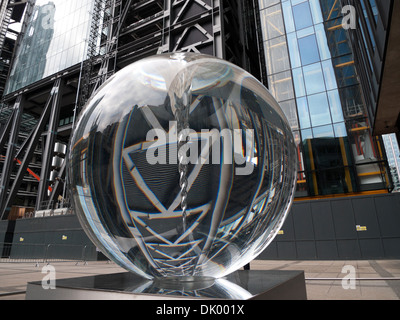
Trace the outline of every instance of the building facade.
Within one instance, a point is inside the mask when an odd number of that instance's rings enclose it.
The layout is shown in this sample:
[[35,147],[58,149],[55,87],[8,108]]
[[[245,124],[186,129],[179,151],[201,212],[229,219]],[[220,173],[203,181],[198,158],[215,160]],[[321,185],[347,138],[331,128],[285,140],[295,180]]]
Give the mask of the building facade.
[[254,1],[244,3],[228,0],[163,1],[159,0],[134,1],[130,0],[90,0],[84,1],[39,0],[28,2],[20,37],[17,42],[3,100],[3,105],[0,117],[2,124],[0,143],[2,157],[0,187],[0,216],[6,220],[14,206],[27,206],[45,215],[57,207],[68,206],[68,196],[65,184],[65,154],[74,121],[80,110],[93,92],[110,76],[127,65],[148,56],[166,52],[186,51],[210,54],[232,62],[248,70],[261,80],[265,76],[266,71],[258,53],[259,44],[258,3]]
[[381,139],[372,135],[372,128],[359,79],[358,72],[348,32],[342,25],[345,17],[340,1],[299,0],[267,1],[260,1],[260,5],[268,74],[268,85],[279,102],[290,122],[297,141],[299,164],[299,171],[297,197],[323,196],[337,194],[349,194],[375,190],[386,190],[390,188],[390,181]]
[[391,174],[393,183],[393,191],[400,192],[400,152],[398,142],[395,134],[391,134],[387,135],[382,136],[385,147],[386,153]]
[[[0,216],[3,220],[15,218],[16,207],[31,208],[36,217],[67,213],[69,208],[64,159],[74,122],[80,110],[93,92],[115,72],[144,57],[160,53],[182,51],[200,52],[225,59],[246,69],[267,86],[279,102],[291,125],[297,143],[298,175],[296,198],[291,217],[266,258],[338,258],[391,256],[400,243],[400,234],[389,226],[399,223],[396,211],[400,204],[399,199],[389,194],[392,184],[382,139],[375,136],[373,107],[366,96],[367,88],[361,71],[365,63],[354,48],[355,38],[345,1],[333,0],[194,0],[188,1],[166,0],[90,0],[84,1],[38,0],[28,2],[21,35],[17,41],[0,115]],[[356,22],[369,32],[367,21],[376,22],[375,30],[383,30],[387,36],[393,2],[388,7],[380,1],[362,0],[366,9],[355,3]],[[356,227],[379,220],[379,203],[390,209],[381,223],[389,227],[383,231]],[[378,54],[388,45],[376,43],[376,54],[383,69],[385,57]],[[381,249],[363,254],[368,241]],[[376,211],[359,215],[373,201]],[[333,226],[336,232],[328,233],[321,232]],[[373,100],[379,105],[379,85],[377,81],[377,99]],[[359,40],[363,32],[356,28]],[[345,28],[344,20],[351,27]]]

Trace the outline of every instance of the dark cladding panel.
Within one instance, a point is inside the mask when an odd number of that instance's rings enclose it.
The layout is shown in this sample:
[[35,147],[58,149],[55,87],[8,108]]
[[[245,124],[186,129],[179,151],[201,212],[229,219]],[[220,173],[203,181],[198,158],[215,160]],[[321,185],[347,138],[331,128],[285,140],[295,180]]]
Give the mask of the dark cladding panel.
[[338,258],[341,259],[360,259],[362,258],[359,243],[357,239],[350,239],[346,240],[337,240]]
[[295,256],[296,258],[296,250],[295,243],[293,242],[288,242],[284,241],[286,242],[277,242],[277,253],[278,259],[293,259]]
[[280,232],[275,239],[278,241],[293,241],[295,240],[295,236],[293,218],[293,212],[290,212],[286,219],[284,224],[281,229]]
[[364,259],[378,259],[383,258],[386,256],[384,254],[382,241],[379,237],[378,239],[360,239],[360,247],[363,260]]
[[323,259],[323,260],[328,259],[332,259],[334,260],[339,258],[337,248],[336,241],[316,241],[316,244],[318,259]]
[[352,204],[351,200],[347,199],[341,199],[339,200],[335,200],[331,201],[332,213],[336,236],[337,239],[353,239],[357,237],[356,225],[353,212]]
[[380,236],[379,224],[377,219],[375,207],[374,198],[370,197],[362,197],[358,198],[354,198],[352,201],[355,217],[356,229],[358,225],[358,236],[360,239],[364,238],[379,238]]
[[304,203],[299,203],[292,207],[291,215],[293,219],[294,228],[295,236],[296,240],[300,241],[303,240],[314,240],[314,230],[312,217],[311,212],[311,207],[309,201]]
[[7,232],[8,225],[8,221],[0,221],[0,243],[4,243],[5,236]]
[[400,257],[400,238],[389,238],[385,239],[382,239],[383,246],[385,257],[385,259],[399,259]]
[[383,237],[400,237],[400,197],[391,196],[389,197],[376,197],[375,200],[377,215],[380,227],[381,228]]
[[314,241],[297,241],[296,243],[297,259],[304,260],[312,260],[317,259],[318,255],[317,257],[316,245]]
[[313,221],[315,229],[315,240],[326,240],[335,239],[334,225],[333,223],[331,209],[330,205],[330,201],[316,201],[311,203],[311,209]]

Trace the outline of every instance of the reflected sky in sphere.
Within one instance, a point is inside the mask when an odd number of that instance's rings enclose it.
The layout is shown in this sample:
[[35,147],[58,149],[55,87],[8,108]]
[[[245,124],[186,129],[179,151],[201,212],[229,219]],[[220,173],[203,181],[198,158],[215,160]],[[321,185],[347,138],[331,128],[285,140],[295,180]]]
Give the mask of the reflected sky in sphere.
[[153,56],[130,65],[113,76],[95,93],[81,113],[74,130],[69,157],[68,177],[75,210],[88,236],[108,257],[123,267],[146,278],[170,278],[191,281],[195,279],[220,278],[237,270],[257,257],[272,241],[282,226],[293,201],[296,177],[296,149],[290,127],[280,107],[265,87],[247,72],[230,63],[213,57],[190,53],[178,53]]

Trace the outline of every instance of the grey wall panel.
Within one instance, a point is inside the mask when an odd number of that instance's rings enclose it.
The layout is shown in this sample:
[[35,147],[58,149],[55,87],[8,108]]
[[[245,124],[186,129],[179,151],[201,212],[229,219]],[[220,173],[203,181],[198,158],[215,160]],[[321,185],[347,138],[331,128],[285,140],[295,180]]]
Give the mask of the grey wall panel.
[[399,259],[400,243],[400,238],[386,238],[388,239],[383,239],[382,241],[385,257],[385,258],[390,259]]
[[296,257],[296,249],[295,242],[289,242],[285,241],[283,242],[277,242],[277,258],[280,259],[287,260],[296,259],[293,257]]
[[336,241],[338,254],[338,258],[341,259],[350,259],[348,260],[360,259],[362,258],[361,251],[359,244],[359,241],[356,239],[351,239],[347,240],[338,240]]
[[339,257],[336,244],[336,241],[332,240],[328,241],[316,241],[316,246],[317,254],[319,259],[338,259]]
[[352,200],[354,211],[356,225],[359,225],[368,229],[365,231],[358,232],[358,236],[361,240],[361,238],[380,238],[380,233],[378,221],[376,214],[375,203],[373,197],[359,197],[361,198],[356,198]]
[[382,236],[387,237],[400,237],[400,197],[393,195],[389,197],[378,197],[374,199],[375,203],[376,211],[380,227],[382,231]]
[[262,260],[278,259],[277,247],[277,243],[279,242],[274,241],[276,242],[272,242],[257,258],[257,259]]
[[331,201],[332,214],[334,223],[335,233],[337,239],[356,239],[357,237],[356,224],[353,212],[352,201],[347,199],[343,200],[336,200]]
[[7,230],[8,225],[8,221],[0,221],[0,243],[3,243],[5,239],[5,237]]
[[296,243],[297,259],[304,260],[312,260],[317,259],[318,255],[317,254],[316,245],[315,241],[297,241]]
[[310,203],[300,203],[292,207],[291,215],[293,219],[293,223],[295,227],[294,232],[296,240],[313,240],[315,231],[314,232],[313,221],[310,208]]
[[316,201],[311,203],[311,210],[315,232],[315,240],[330,240],[335,239],[335,233],[330,204],[330,201]]
[[361,239],[359,240],[362,258],[367,259],[377,259],[384,258],[384,253],[382,241],[379,237],[375,239]]
[[[271,246],[259,257],[263,259],[286,259],[290,260],[301,259],[314,259],[329,260],[344,259],[348,260],[365,259],[400,259],[400,193],[389,194],[308,201],[295,202],[290,213],[287,225],[285,224],[283,229],[286,235],[277,236]],[[295,239],[291,240],[292,226]],[[362,227],[357,230],[356,225]],[[295,244],[294,248],[290,243]]]
[[294,222],[293,223],[294,216],[293,214],[289,214],[283,226],[282,227],[283,234],[278,235],[276,238],[276,240],[283,241],[295,241]]

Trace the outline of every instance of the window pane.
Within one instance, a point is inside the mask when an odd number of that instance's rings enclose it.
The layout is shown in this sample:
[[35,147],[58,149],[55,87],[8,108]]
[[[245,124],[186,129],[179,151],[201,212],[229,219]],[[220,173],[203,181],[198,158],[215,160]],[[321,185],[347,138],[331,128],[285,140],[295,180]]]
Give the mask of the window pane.
[[292,70],[293,76],[293,80],[295,89],[296,97],[301,97],[306,95],[305,87],[304,82],[302,68],[297,68]]
[[271,6],[280,2],[280,0],[260,0],[260,9],[263,9]]
[[296,105],[294,100],[290,100],[288,101],[282,102],[281,101],[280,106],[285,115],[288,120],[292,130],[298,130],[299,128],[298,122],[297,115]]
[[331,53],[328,45],[326,33],[325,29],[323,24],[318,24],[314,26],[318,45],[321,59],[322,60],[330,59],[331,57]]
[[313,23],[309,4],[308,2],[304,2],[300,4],[299,5],[293,6],[293,12],[296,29],[299,30],[307,27],[312,25]]
[[311,140],[313,139],[312,130],[310,129],[304,129],[306,130],[301,130],[301,132],[303,144],[307,142],[307,140]]
[[331,119],[327,97],[326,93],[320,93],[322,94],[311,95],[313,96],[308,96],[308,100],[311,119],[312,126],[319,126],[331,123]]
[[340,137],[346,137],[347,135],[346,127],[344,123],[345,122],[341,122],[341,123],[334,124],[335,137],[339,138]]
[[311,123],[309,114],[308,103],[306,97],[301,98],[297,99],[297,104],[299,120],[300,125],[302,129],[311,127]]
[[282,2],[282,10],[283,10],[285,25],[287,34],[295,31],[294,18],[293,20],[292,8],[289,0],[284,2]]
[[375,22],[376,24],[378,20],[378,11],[375,0],[369,0],[370,5],[374,16]]
[[322,66],[324,74],[326,89],[329,90],[337,89],[337,83],[331,60],[327,60],[322,62]]
[[320,5],[320,0],[309,0],[311,10],[314,22],[314,24],[322,23],[323,21],[322,13]]
[[273,39],[266,42],[266,53],[267,69],[270,74],[274,74],[290,69],[289,57],[287,47],[286,39],[283,35],[283,37],[278,37]]
[[314,138],[333,138],[334,136],[333,128],[332,125],[327,125],[325,126],[315,127],[312,129]]
[[325,21],[333,19],[341,16],[341,5],[342,7],[341,1],[333,0],[327,0],[325,1],[320,1],[322,11],[324,18]]
[[295,68],[300,67],[301,65],[301,63],[299,51],[297,38],[295,33],[291,33],[287,35],[287,39],[288,43],[290,58],[292,67]]
[[339,92],[336,90],[335,90],[327,92],[328,96],[330,107],[332,119],[334,123],[344,121],[343,116],[343,112],[339,95]]
[[311,64],[316,62],[320,60],[317,43],[315,36],[316,35],[312,35],[299,39],[298,40],[301,58],[302,64],[305,65]]
[[343,108],[342,109],[346,117],[347,118],[351,118],[363,116],[367,116],[362,99],[361,89],[358,85],[356,86],[347,87],[339,90],[339,94],[341,99]]
[[338,57],[334,59],[335,72],[338,84],[341,87],[352,85],[354,85],[358,83],[358,81],[355,68],[353,56],[351,55],[352,54],[344,56]]
[[264,38],[268,40],[279,36],[283,36],[285,33],[283,20],[281,8],[281,4],[278,4],[261,11],[261,23],[263,28],[264,34]]
[[290,71],[286,71],[269,77],[269,82],[272,93],[277,100],[278,102],[287,100],[295,98],[294,97],[294,92],[292,82],[291,72]]
[[303,71],[306,89],[307,90],[307,94],[313,94],[325,91],[325,87],[324,80],[322,72],[321,64],[319,63],[315,63],[317,64],[310,65],[303,68]]

